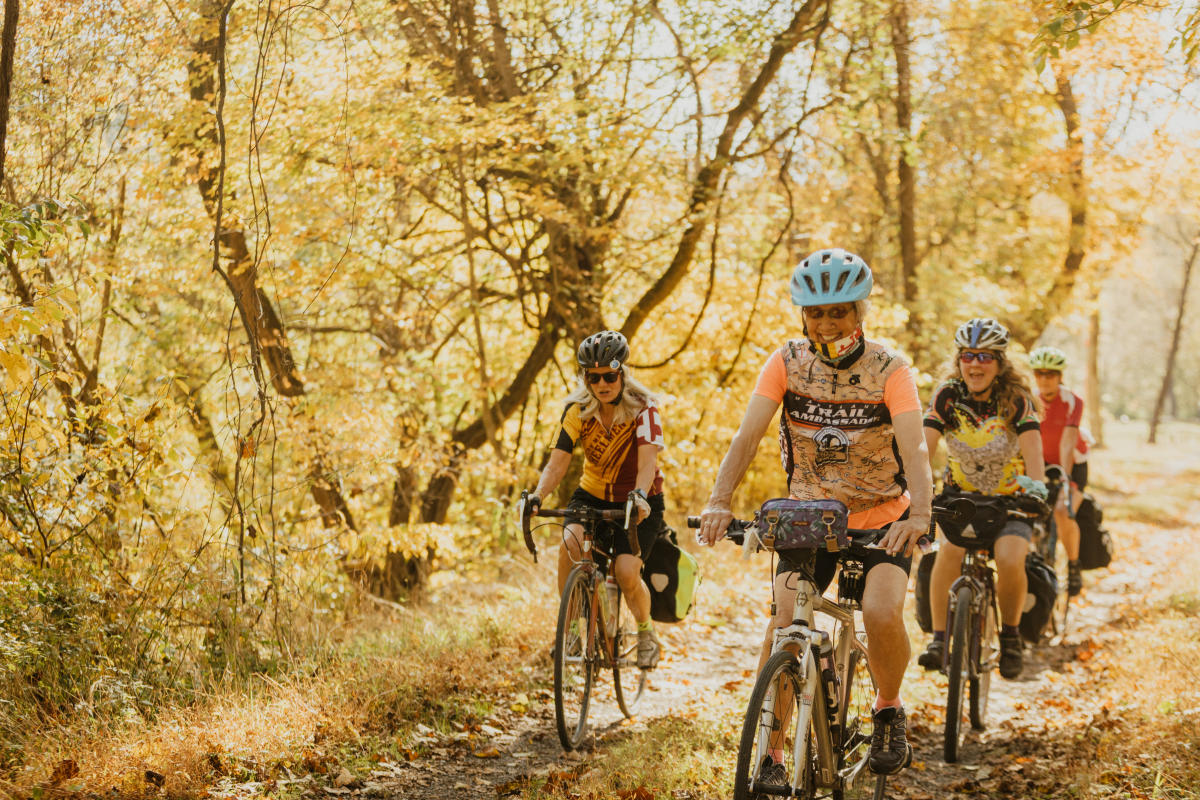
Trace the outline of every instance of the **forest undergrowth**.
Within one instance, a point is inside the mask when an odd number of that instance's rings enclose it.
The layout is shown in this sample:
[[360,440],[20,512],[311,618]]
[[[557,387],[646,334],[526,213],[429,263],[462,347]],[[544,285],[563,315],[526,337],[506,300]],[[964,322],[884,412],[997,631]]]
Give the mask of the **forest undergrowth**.
[[[549,646],[554,606],[552,568],[518,553],[478,567],[474,574],[439,574],[424,601],[391,606],[366,601],[345,626],[334,649],[282,673],[212,683],[191,702],[112,718],[83,709],[29,727],[17,742],[22,761],[3,775],[0,791],[11,797],[228,797],[353,795],[416,798],[439,796],[414,778],[418,767],[455,771],[462,796],[548,798],[715,798],[728,796],[737,733],[765,608],[765,565],[744,565],[730,548],[702,553],[705,576],[702,601],[693,620],[664,633],[671,650],[653,680],[659,699],[634,722],[607,727],[581,756],[563,759],[552,731]],[[1200,430],[1180,425],[1164,445],[1147,449],[1138,438],[1143,426],[1112,426],[1109,448],[1094,455],[1092,473],[1120,552],[1111,569],[1089,574],[1079,632],[1059,648],[1035,654],[1032,676],[1001,688],[997,724],[968,749],[962,766],[943,765],[937,755],[945,688],[912,666],[905,685],[919,760],[895,785],[894,797],[923,798],[1002,794],[1050,797],[1200,798],[1200,558],[1194,549],[1200,507],[1193,490],[1200,472]],[[535,728],[536,752],[503,752],[503,733],[523,724]],[[702,691],[683,676],[706,671],[726,670]],[[749,632],[733,646],[716,640],[740,624]],[[513,756],[526,762],[508,773],[500,766]]]

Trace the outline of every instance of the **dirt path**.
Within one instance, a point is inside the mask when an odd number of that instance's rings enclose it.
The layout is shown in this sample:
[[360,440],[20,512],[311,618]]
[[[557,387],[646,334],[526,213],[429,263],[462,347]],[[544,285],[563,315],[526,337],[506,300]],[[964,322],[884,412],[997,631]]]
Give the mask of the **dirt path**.
[[[567,782],[590,769],[592,758],[634,727],[664,716],[703,717],[738,729],[763,629],[766,565],[754,560],[731,580],[704,585],[705,603],[694,617],[681,625],[658,627],[668,649],[633,722],[621,719],[608,678],[601,680],[590,717],[590,736],[581,753],[564,754],[556,738],[551,691],[513,698],[478,729],[438,738],[430,730],[425,739],[430,748],[424,757],[399,765],[385,765],[367,784],[342,791],[410,800],[441,800],[445,798],[496,798],[519,794],[531,777],[550,777],[553,782]],[[1026,670],[1018,681],[993,678],[987,731],[967,733],[958,765],[941,761],[942,721],[944,717],[945,677],[925,673],[914,663],[921,641],[914,640],[914,658],[907,674],[904,689],[915,753],[914,766],[889,784],[889,796],[914,800],[973,795],[1002,796],[1046,795],[1070,785],[1070,744],[1092,725],[1103,725],[1106,711],[1092,702],[1090,688],[1103,677],[1091,673],[1088,661],[1118,635],[1122,617],[1143,603],[1156,574],[1168,568],[1181,538],[1177,530],[1139,525],[1136,538],[1114,523],[1108,524],[1122,545],[1116,569],[1085,573],[1085,591],[1072,610],[1070,630],[1064,642],[1027,651]],[[541,663],[544,685],[550,685],[549,658]],[[689,792],[692,799],[710,796]]]

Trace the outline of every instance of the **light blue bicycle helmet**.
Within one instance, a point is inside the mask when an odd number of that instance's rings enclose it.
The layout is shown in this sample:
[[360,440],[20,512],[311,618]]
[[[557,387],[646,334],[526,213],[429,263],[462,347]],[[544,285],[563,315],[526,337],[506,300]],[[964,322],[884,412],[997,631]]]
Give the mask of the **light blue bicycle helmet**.
[[806,258],[795,268],[790,281],[791,299],[795,305],[803,307],[854,302],[866,299],[871,292],[873,281],[871,270],[861,257],[842,249],[836,248],[817,251]]

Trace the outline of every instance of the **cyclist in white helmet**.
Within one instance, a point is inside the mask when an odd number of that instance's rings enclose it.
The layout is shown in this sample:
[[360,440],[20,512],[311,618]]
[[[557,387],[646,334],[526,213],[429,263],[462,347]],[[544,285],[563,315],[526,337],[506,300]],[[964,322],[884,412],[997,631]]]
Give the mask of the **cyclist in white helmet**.
[[1080,531],[1073,515],[1083,501],[1083,490],[1088,482],[1087,443],[1081,433],[1081,423],[1084,407],[1084,401],[1063,385],[1063,374],[1067,364],[1066,354],[1058,348],[1044,346],[1033,349],[1029,357],[1029,364],[1034,373],[1040,414],[1043,451],[1047,465],[1059,465],[1070,482],[1071,514],[1066,507],[1066,492],[1060,492],[1055,503],[1055,520],[1058,534],[1068,558],[1067,588],[1069,596],[1076,596],[1082,591],[1082,577],[1079,563]]
[[[949,453],[942,492],[947,495],[962,493],[1002,498],[1024,491],[1046,498],[1041,439],[1036,409],[1027,382],[1005,355],[1010,333],[996,319],[975,317],[959,327],[955,336],[956,350],[945,381],[936,388],[924,420],[927,449],[932,457],[944,435]],[[997,570],[997,595],[1001,619],[999,670],[1006,679],[1019,677],[1024,662],[1019,627],[1027,590],[1025,559],[1033,533],[1029,523],[1011,518],[1000,528],[993,549]],[[949,587],[960,573],[964,549],[950,542],[942,540],[930,578],[930,602],[934,637],[917,662],[929,671],[942,668]]]
[[[779,406],[784,405],[780,421],[781,454],[791,496],[800,499],[837,499],[849,507],[851,528],[888,528],[881,548],[865,563],[866,577],[862,603],[870,665],[878,683],[869,765],[877,773],[896,773],[912,762],[900,689],[911,651],[902,612],[914,545],[929,531],[932,484],[921,428],[921,410],[912,369],[901,353],[864,338],[863,326],[874,279],[863,259],[840,248],[814,252],[795,269],[791,282],[791,301],[800,308],[804,337],[788,340],[767,359],[739,428],[723,460],[701,520],[700,539],[710,545],[723,536],[732,517],[730,502]],[[760,670],[770,654],[774,628],[791,624],[797,584],[788,578],[796,568],[782,552],[775,581],[776,611],[766,630],[759,665]],[[836,555],[818,552],[815,577],[823,589],[832,580]],[[762,781],[780,783],[782,753],[771,753],[762,771]]]
[[[567,507],[586,506],[602,510],[624,508],[629,491],[635,492],[638,514],[637,538],[643,557],[633,556],[627,536],[612,525],[602,525],[597,531],[596,545],[614,554],[613,574],[620,585],[638,628],[637,662],[640,669],[654,669],[662,651],[650,617],[650,593],[642,578],[642,564],[665,529],[663,479],[657,465],[658,452],[666,446],[656,396],[632,376],[626,363],[631,353],[625,336],[616,331],[602,331],[585,338],[577,347],[578,381],[566,401],[554,448],[533,492],[526,502],[534,512],[566,475],[574,449],[581,445],[584,457],[583,475]],[[578,522],[568,520],[559,554],[558,587],[562,592],[568,575],[581,554],[582,528]],[[602,553],[593,554],[602,567],[608,558]]]

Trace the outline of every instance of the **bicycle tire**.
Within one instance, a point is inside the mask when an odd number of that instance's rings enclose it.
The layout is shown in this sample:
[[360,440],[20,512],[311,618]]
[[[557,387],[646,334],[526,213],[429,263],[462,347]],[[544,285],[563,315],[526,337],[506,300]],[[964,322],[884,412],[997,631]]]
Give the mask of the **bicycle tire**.
[[597,632],[595,628],[596,615],[592,613],[594,590],[593,577],[577,567],[568,576],[560,602],[554,650],[554,692],[556,725],[561,744],[567,752],[576,749],[584,739],[597,658]]
[[954,617],[949,645],[948,686],[944,733],[944,760],[948,763],[957,763],[962,724],[964,693],[967,687],[964,678],[968,668],[968,638],[970,630],[972,591],[971,586],[962,586],[957,590]]
[[[753,800],[761,795],[754,788],[763,759],[770,747],[763,729],[784,730],[783,739],[777,742],[785,754],[793,753],[797,733],[795,725],[799,717],[799,708],[804,679],[800,673],[801,663],[795,655],[785,650],[770,656],[756,680],[747,708],[739,747],[733,790],[733,800]],[[784,763],[789,787],[808,787],[808,792],[800,791],[795,794],[801,797],[811,797],[815,786],[814,752],[810,720],[804,734],[809,737],[805,767],[798,771],[793,763]],[[782,689],[791,693],[790,701],[785,698],[784,703],[790,706],[788,723],[792,726],[790,731],[780,724],[780,716],[775,708]],[[813,702],[824,702],[819,696]]]
[[833,791],[833,800],[857,800],[868,797],[882,799],[888,776],[871,773],[867,764],[873,727],[873,709],[876,696],[876,685],[865,654],[856,649],[851,651],[843,696],[847,699],[839,710],[838,718],[842,741],[839,750],[839,773],[843,785]]
[[996,665],[999,653],[998,638],[999,630],[995,602],[987,602],[984,606],[977,646],[975,662],[976,667],[969,681],[969,714],[972,727],[976,730],[984,730],[986,726],[986,719],[992,672]]
[[614,684],[614,691],[619,707],[626,718],[633,719],[634,710],[644,693],[647,683],[647,671],[639,669],[636,664],[637,652],[637,636],[636,629],[632,624],[632,614],[621,614],[621,594],[618,593],[616,607],[613,611],[615,618],[612,624],[615,631],[612,644],[613,661],[612,672]]

